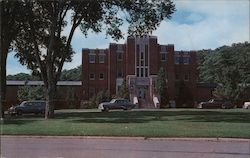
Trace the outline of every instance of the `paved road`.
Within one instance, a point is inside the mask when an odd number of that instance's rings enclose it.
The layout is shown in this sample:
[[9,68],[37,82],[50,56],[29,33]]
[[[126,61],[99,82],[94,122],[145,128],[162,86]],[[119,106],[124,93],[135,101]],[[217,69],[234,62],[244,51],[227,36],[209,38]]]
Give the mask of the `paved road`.
[[72,137],[68,138],[60,137],[55,138],[51,137],[42,137],[44,138],[34,137],[30,138],[26,137],[1,137],[1,158],[250,158],[250,141],[218,141],[196,140],[192,140],[152,139],[145,140],[141,139],[109,138],[86,138]]

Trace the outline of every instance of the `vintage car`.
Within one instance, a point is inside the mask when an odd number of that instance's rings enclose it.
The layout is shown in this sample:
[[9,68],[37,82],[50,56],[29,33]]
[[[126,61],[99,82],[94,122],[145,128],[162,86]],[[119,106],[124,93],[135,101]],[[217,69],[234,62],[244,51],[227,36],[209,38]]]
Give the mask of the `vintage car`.
[[209,101],[205,102],[198,103],[200,104],[196,107],[201,109],[204,108],[206,109],[211,108],[221,108],[223,109],[234,108],[234,105],[229,101],[228,101],[221,99],[210,99]]
[[250,109],[250,102],[244,102],[243,107],[242,108],[246,109]]
[[98,109],[101,109],[103,111],[108,111],[112,109],[118,109],[129,110],[133,108],[135,108],[136,104],[134,104],[130,103],[127,99],[120,98],[118,99],[113,99],[109,102],[104,102],[99,104]]
[[40,114],[39,113],[43,114],[45,113],[46,103],[45,101],[24,101],[19,105],[10,107],[8,111],[9,114],[12,115],[20,115],[30,113]]

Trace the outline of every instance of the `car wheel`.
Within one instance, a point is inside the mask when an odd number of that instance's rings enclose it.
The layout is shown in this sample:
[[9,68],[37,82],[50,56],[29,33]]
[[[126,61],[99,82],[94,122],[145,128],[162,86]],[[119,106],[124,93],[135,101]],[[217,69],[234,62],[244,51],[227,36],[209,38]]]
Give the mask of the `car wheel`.
[[23,112],[20,110],[18,110],[17,113],[17,115],[22,115]]
[[105,107],[104,107],[103,111],[104,111],[108,112],[109,110],[109,108]]
[[222,109],[226,109],[225,105],[222,105],[221,107]]

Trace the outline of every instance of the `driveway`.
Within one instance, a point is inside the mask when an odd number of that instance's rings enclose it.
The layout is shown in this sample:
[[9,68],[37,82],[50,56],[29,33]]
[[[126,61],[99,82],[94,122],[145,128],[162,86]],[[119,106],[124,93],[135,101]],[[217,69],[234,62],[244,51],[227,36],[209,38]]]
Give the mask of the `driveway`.
[[160,158],[230,158],[250,158],[250,140],[226,140],[206,139],[154,139],[132,138],[86,137],[21,137],[1,136],[1,158],[99,158]]

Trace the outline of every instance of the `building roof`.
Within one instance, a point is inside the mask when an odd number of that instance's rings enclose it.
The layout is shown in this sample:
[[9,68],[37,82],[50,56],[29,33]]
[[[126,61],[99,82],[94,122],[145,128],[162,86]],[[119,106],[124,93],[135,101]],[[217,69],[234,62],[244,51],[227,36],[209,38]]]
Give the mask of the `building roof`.
[[[28,85],[33,86],[44,85],[43,81],[22,81],[8,80],[6,84],[9,86],[11,85],[13,86],[17,86]],[[60,86],[80,86],[82,85],[82,81],[58,81],[57,85]]]

